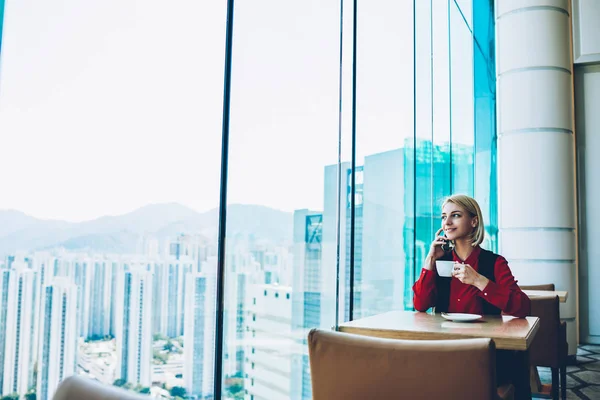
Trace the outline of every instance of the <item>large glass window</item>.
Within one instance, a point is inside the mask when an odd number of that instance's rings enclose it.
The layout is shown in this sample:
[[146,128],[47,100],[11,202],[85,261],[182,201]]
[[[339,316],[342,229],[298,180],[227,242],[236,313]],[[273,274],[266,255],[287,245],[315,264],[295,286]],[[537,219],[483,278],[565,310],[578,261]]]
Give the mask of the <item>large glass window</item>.
[[[312,399],[307,337],[310,328],[332,329],[341,322],[398,309],[412,309],[412,287],[438,226],[442,198],[454,192],[474,195],[483,207],[489,249],[496,249],[496,167],[494,34],[492,1],[367,0],[239,1],[229,11],[233,16],[232,63],[226,65],[227,2],[137,0],[130,2],[107,0],[96,4],[67,0],[59,10],[54,3],[8,0],[1,37],[0,133],[0,265],[0,396],[20,395],[47,400],[62,380],[73,373],[161,398]],[[230,98],[223,95],[227,67],[231,65]]]
[[[413,1],[398,1],[379,0],[359,3],[357,15],[357,26],[356,121],[355,176],[353,182],[351,172],[345,173],[349,180],[347,187],[355,186],[354,219],[354,300],[353,319],[389,311],[403,305],[405,286],[409,286],[411,268],[406,268],[407,253],[412,250],[413,234],[409,227],[412,223],[412,212],[407,212],[413,196],[412,186],[413,176],[410,164],[414,132],[414,46]],[[350,230],[352,219],[352,204],[348,202],[342,212],[346,233]],[[343,236],[348,253],[352,250],[348,235]],[[349,274],[350,260],[346,255],[345,273]],[[344,319],[348,320],[349,315],[344,315]]]
[[484,219],[486,223],[486,236],[485,247],[491,250],[497,250],[498,242],[497,172],[496,168],[497,146],[496,117],[496,93],[495,42],[494,8],[493,1],[478,1],[473,3],[473,56],[474,68],[473,72],[474,92],[475,144],[475,164],[474,185],[475,195],[480,203]]
[[227,188],[227,205],[223,371],[223,398],[237,397],[271,399],[311,398],[310,377],[306,339],[309,327],[329,328],[335,324],[335,252],[338,183],[337,178],[339,99],[339,73],[340,7],[338,1],[313,0],[300,2],[282,2],[278,0],[262,0],[251,2],[237,2],[235,6],[228,183]]
[[178,1],[165,6],[163,1],[40,2],[8,0],[4,16],[0,97],[0,194],[0,396],[17,395],[49,400],[60,381],[73,373],[162,398],[211,395],[213,390],[216,253],[218,216],[225,3]]

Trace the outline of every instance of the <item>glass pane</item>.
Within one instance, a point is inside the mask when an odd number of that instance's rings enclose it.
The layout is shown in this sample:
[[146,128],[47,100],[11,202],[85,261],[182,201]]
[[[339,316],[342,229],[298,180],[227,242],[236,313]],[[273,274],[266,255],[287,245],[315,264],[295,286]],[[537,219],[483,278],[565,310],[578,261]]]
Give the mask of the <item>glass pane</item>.
[[[456,7],[456,8],[460,15],[460,18],[463,19],[463,23],[467,26],[470,31],[472,26],[473,2],[475,0],[449,0],[452,7]],[[487,3],[491,3],[489,0]]]
[[0,158],[0,211],[0,225],[0,330],[2,395],[35,393],[38,399],[49,399],[60,381],[73,373],[163,398],[212,395],[215,308],[214,299],[219,182],[225,6],[187,0],[165,6],[159,0],[87,2],[64,0],[58,11],[54,2],[10,2],[5,15],[2,68],[0,124],[2,149],[7,149]]
[[497,251],[498,242],[497,233],[498,228],[497,181],[496,158],[497,154],[496,115],[495,44],[493,6],[490,2],[475,2],[474,13],[474,85],[475,151],[475,195],[481,207],[486,228],[486,240],[482,246],[493,251]]
[[451,96],[452,174],[452,192],[466,194],[470,196],[474,196],[474,118],[473,73],[473,42],[471,32],[454,3],[451,3],[450,12],[450,80]]
[[223,372],[224,398],[311,399],[310,375],[306,340],[309,328],[320,327],[330,329],[335,323],[335,263],[323,263],[323,254],[335,248],[335,230],[337,218],[337,164],[338,155],[340,2],[336,1],[311,0],[297,3],[274,0],[262,0],[251,2],[237,2],[235,12],[228,191]]
[[[407,254],[412,248],[405,239],[413,240],[410,228],[412,224],[412,210],[407,214],[407,196],[412,197],[413,176],[407,168],[412,151],[414,127],[413,0],[378,0],[360,3],[358,13],[356,162],[355,195],[354,288],[355,292],[353,317],[356,319],[404,307],[406,282],[412,282],[412,269],[407,262]],[[350,229],[351,208],[347,208],[346,229]]]
[[[432,45],[432,13],[431,2],[423,1],[415,1],[415,61],[416,65],[415,74],[415,111],[416,115],[415,124],[415,136],[413,150],[408,165],[415,180],[414,193],[414,207],[413,211],[415,239],[413,253],[415,270],[420,271],[426,256],[434,232],[432,219],[433,211],[433,165],[432,161],[433,145],[433,82]],[[408,306],[412,306],[412,290],[409,302]],[[413,272],[413,283],[416,276]]]
[[[450,70],[449,35],[449,17],[447,5],[437,2],[433,2],[432,17],[432,36],[433,56],[432,65],[433,107],[433,153],[432,157],[433,179],[432,217],[434,222],[433,231],[437,230],[441,224],[439,219],[441,206],[444,198],[452,193],[451,161],[450,146],[451,137]],[[434,238],[430,236],[428,244]]]
[[418,271],[423,263],[434,235],[440,225],[439,219],[440,207],[445,196],[449,195],[451,191],[450,132],[450,119],[449,40],[448,9],[446,4],[418,2],[416,13],[416,56],[417,62],[416,85],[417,107],[415,163],[416,173],[416,217],[415,265]]

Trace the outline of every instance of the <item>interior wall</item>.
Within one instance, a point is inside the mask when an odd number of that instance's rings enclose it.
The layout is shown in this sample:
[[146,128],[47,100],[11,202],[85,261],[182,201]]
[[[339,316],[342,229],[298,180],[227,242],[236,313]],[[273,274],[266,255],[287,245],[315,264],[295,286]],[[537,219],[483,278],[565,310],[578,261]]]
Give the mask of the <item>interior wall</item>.
[[581,343],[600,343],[600,292],[597,288],[600,283],[600,246],[595,243],[595,238],[600,237],[600,178],[600,158],[598,153],[600,149],[600,107],[600,23],[600,0],[573,0],[573,48],[575,67],[574,91],[575,97],[575,119],[577,151],[579,220],[579,292],[580,338]]

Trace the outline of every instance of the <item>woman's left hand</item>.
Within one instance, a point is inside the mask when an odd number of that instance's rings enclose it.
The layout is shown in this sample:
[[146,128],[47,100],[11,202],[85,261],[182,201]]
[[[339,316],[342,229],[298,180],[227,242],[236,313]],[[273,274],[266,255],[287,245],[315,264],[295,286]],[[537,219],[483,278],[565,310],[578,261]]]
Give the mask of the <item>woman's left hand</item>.
[[489,280],[485,277],[476,272],[469,264],[455,263],[452,273],[452,276],[458,279],[463,283],[475,286],[482,291],[487,285]]

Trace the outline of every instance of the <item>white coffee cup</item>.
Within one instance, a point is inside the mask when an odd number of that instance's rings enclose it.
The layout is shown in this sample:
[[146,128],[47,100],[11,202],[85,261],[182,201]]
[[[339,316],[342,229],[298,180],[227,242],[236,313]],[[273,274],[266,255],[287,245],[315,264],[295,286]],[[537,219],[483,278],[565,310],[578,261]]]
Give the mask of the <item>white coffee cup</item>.
[[451,277],[453,268],[455,262],[453,261],[440,260],[436,260],[436,267],[438,275],[442,277]]

